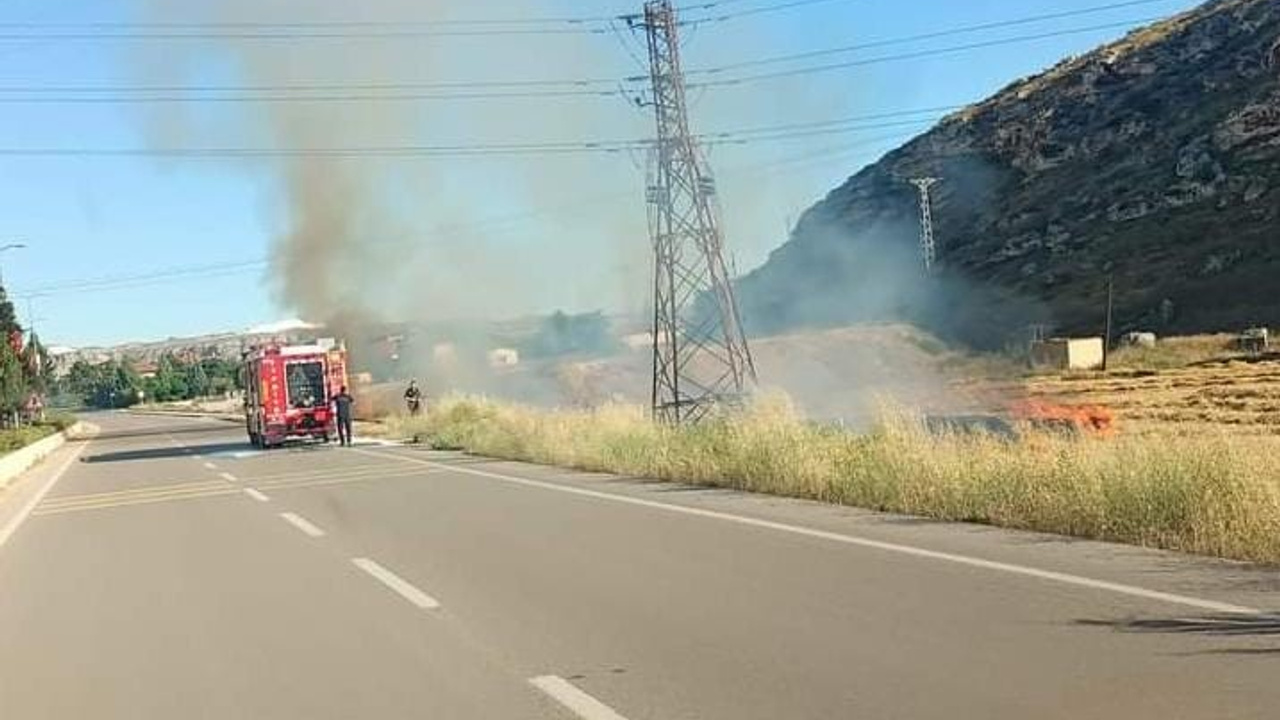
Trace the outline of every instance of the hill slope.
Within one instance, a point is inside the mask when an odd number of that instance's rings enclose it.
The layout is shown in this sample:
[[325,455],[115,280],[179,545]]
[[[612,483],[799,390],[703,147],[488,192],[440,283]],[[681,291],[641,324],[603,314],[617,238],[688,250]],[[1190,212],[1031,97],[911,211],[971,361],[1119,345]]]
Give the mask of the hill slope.
[[[1280,4],[1274,0],[1217,0],[1014,84],[988,100],[957,113],[847,181],[804,215],[787,243],[741,282],[742,303],[753,332],[872,319],[917,321],[947,337],[982,345],[999,345],[1032,323],[1048,323],[1063,332],[1100,329],[1106,275],[1115,275],[1119,327],[1190,332],[1280,321],[1280,157]],[[942,270],[926,281],[919,267],[916,195],[908,177],[940,175],[935,201]]]

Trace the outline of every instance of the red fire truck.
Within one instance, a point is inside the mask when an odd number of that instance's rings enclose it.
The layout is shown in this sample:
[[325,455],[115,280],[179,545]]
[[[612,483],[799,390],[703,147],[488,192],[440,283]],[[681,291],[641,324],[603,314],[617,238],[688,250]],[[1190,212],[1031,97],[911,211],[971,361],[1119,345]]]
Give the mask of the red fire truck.
[[262,448],[276,447],[292,440],[318,439],[327,442],[336,434],[336,425],[330,401],[347,383],[347,364],[345,348],[331,341],[321,341],[313,345],[269,345],[253,349],[244,354],[242,370],[245,390],[245,415],[247,432],[252,445]]

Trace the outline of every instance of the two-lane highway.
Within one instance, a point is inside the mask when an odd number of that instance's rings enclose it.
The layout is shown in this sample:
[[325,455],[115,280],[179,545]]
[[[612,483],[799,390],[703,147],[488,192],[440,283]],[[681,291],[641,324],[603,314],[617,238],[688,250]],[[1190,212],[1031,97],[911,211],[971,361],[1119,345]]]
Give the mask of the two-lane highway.
[[[96,440],[67,448],[26,481],[49,491],[0,551],[0,716],[19,718],[626,718],[630,720],[796,718],[1269,718],[1280,706],[1280,628],[1280,572],[1129,548],[896,518],[799,502],[624,480],[377,445],[251,452],[235,426],[208,420],[111,415]],[[78,452],[60,479],[53,472]]]

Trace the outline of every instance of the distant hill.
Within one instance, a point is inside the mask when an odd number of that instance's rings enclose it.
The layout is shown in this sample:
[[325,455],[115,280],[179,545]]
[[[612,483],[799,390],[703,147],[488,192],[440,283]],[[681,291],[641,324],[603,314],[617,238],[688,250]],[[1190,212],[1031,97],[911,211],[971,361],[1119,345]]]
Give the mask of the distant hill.
[[[1216,0],[1011,85],[986,101],[963,110],[857,174],[804,214],[788,242],[741,282],[741,299],[750,330],[769,333],[805,325],[834,325],[863,320],[905,320],[919,323],[947,338],[993,347],[1019,335],[1031,323],[1046,323],[1063,332],[1101,330],[1106,277],[1114,275],[1118,326],[1170,332],[1193,332],[1280,323],[1280,4],[1277,0]],[[934,278],[923,278],[918,255],[918,204],[908,178],[927,175],[944,178],[934,192],[941,268]]]

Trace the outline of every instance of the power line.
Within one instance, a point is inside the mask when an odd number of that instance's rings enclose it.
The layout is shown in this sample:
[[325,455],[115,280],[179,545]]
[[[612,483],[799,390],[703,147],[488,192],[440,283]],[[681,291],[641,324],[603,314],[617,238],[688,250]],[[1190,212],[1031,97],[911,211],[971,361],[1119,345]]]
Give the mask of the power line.
[[[598,35],[614,32],[609,26],[612,21],[634,17],[626,14],[608,16],[416,21],[375,20],[307,21],[266,22],[262,21],[194,23],[168,22],[144,23],[109,22],[77,23],[0,23],[0,42],[47,41],[167,41],[270,40],[417,39],[435,37],[537,36]],[[763,6],[686,19],[682,24],[721,22],[808,6],[848,0],[788,0]],[[711,10],[729,4],[731,0],[690,5],[686,10],[692,12]]]
[[583,97],[630,97],[621,89],[604,90],[559,90],[407,93],[357,92],[318,94],[276,94],[220,95],[213,94],[191,95],[176,94],[152,95],[66,97],[42,95],[31,97],[0,96],[0,104],[61,105],[154,104],[209,103],[214,104],[287,103],[412,102],[444,100],[474,100],[528,98],[545,99]]
[[[354,147],[275,148],[263,147],[152,148],[0,148],[0,156],[23,157],[149,157],[258,159],[300,157],[334,158],[355,157],[383,158],[452,156],[469,157],[492,155],[506,156],[617,153],[651,148],[654,141],[647,139],[620,140],[434,145],[389,145]],[[869,130],[931,124],[937,121],[937,113],[964,106],[947,106],[846,117],[838,119],[721,131],[697,135],[695,139],[710,146],[799,139],[821,135],[850,133]]]
[[[701,17],[682,17],[679,25],[691,25],[725,21],[765,14],[769,14],[814,5],[835,2],[845,2],[849,0],[790,0],[761,7]],[[698,6],[683,8],[682,12],[713,9],[717,6],[722,6],[731,3],[727,2],[712,2]]]
[[0,32],[0,42],[52,41],[178,41],[183,40],[202,41],[243,40],[287,41],[298,40],[395,40],[449,37],[542,36],[588,35],[608,33],[607,27],[578,28],[526,28],[444,29],[439,28],[417,29],[390,26],[386,29],[298,30],[286,29],[234,30],[146,31],[105,31],[95,32],[75,31],[27,33]]
[[[591,85],[618,84],[618,80],[597,78],[557,80],[451,81],[420,83],[391,83],[228,86],[128,86],[0,87],[0,104],[91,104],[270,103],[409,102],[452,100],[583,98],[629,97],[627,89],[619,87],[591,89]],[[914,59],[922,59],[1066,36],[1130,27],[1164,19],[1144,18],[1043,32],[910,52],[688,83],[688,88],[716,88]],[[912,41],[922,35],[692,70],[688,74],[713,76],[744,67],[786,62]],[[410,92],[418,89],[554,87],[575,86],[570,89],[468,91],[458,92]],[[930,38],[971,32],[973,27],[927,34]],[[620,82],[637,83],[644,78],[628,77]],[[50,96],[56,92],[68,92],[73,96]],[[109,95],[105,93],[131,93],[127,95]],[[357,92],[333,92],[348,89]]]
[[[855,116],[828,120],[786,124],[708,133],[698,136],[701,139],[714,139],[721,136],[738,136],[758,134],[771,134],[796,130],[811,130],[829,128],[874,120],[887,120],[922,115],[936,115],[961,109],[968,105],[954,105],[938,106],[909,110],[902,110]],[[861,127],[894,127],[895,122]],[[921,119],[906,122],[921,122]],[[934,117],[930,121],[938,119]]]
[[0,85],[0,93],[48,93],[61,92],[77,94],[116,93],[216,93],[381,91],[385,92],[461,88],[552,87],[606,85],[616,86],[620,79],[616,78],[481,80],[459,81],[351,82],[214,85]]
[[[620,79],[600,77],[587,78],[398,82],[313,83],[237,85],[16,85],[0,86],[0,94],[36,94],[67,93],[75,95],[136,94],[149,95],[141,98],[90,97],[84,98],[0,98],[0,102],[65,103],[164,103],[208,101],[213,102],[279,102],[308,100],[318,102],[382,100],[419,100],[517,97],[614,96],[620,94],[618,84],[647,82],[648,77],[633,76]],[[778,64],[979,32],[1163,2],[1172,0],[1131,0],[1073,10],[940,30],[915,35],[877,40],[852,45],[744,61],[685,71],[689,75],[717,75],[738,69]],[[999,39],[994,41],[871,59],[859,63],[868,64],[941,53],[1113,28],[1151,20],[1143,19],[1110,24]],[[438,94],[416,95],[418,91],[514,88],[564,88],[576,88],[572,92],[561,90],[534,94],[526,92]],[[734,84],[762,78],[753,76],[725,80],[722,84]],[[268,93],[301,93],[298,99],[276,97]],[[804,72],[820,71],[828,66],[797,69]],[[691,6],[697,8],[724,5],[720,2]],[[713,86],[715,81],[704,81],[693,86]],[[367,95],[362,93],[409,93],[396,95]],[[608,86],[608,90],[590,90],[595,86]],[[187,97],[187,93],[216,97]],[[251,95],[225,97],[233,93],[247,93]],[[313,93],[338,93],[333,95],[317,95]],[[456,21],[462,23],[488,21]]]
[[[112,275],[47,284],[15,295],[19,299],[47,297],[146,287],[173,281],[231,276],[267,268],[271,262],[267,257],[251,260],[174,267],[142,273]],[[473,223],[455,223],[431,228],[432,233],[461,229],[487,229],[504,226],[521,227],[520,222],[534,218],[598,207],[604,201],[630,201],[634,193],[629,191],[593,195],[551,208],[542,208],[492,217]],[[821,149],[783,157],[776,160],[731,167],[732,175],[753,176],[783,167],[809,164],[818,159],[825,160],[882,143],[904,141],[915,134],[894,133],[825,147]]]
[[469,145],[447,146],[420,145],[352,147],[270,148],[264,147],[148,148],[0,148],[0,156],[13,157],[95,157],[99,158],[150,157],[184,158],[188,159],[217,158],[262,159],[299,157],[332,158],[462,157],[540,155],[568,155],[602,153],[615,153],[644,147],[644,141],[634,141],[630,143],[554,143],[519,145]]
[[110,31],[157,30],[258,30],[284,29],[399,28],[426,29],[440,27],[469,27],[567,24],[572,25],[605,22],[615,19],[616,15],[577,16],[509,18],[503,19],[492,18],[417,20],[404,19],[390,20],[359,20],[273,21],[151,22],[99,21],[77,23],[53,22],[0,22],[0,30]]
[[1087,15],[1158,3],[1167,3],[1173,0],[1128,0],[1128,1],[1095,6],[1073,10],[1029,16],[1007,20],[964,26],[893,38],[869,41],[852,45],[738,62],[705,69],[692,69],[686,72],[691,75],[703,75],[721,73],[731,70],[777,64],[910,43],[969,34]]
[[104,276],[38,286],[21,295],[20,297],[35,298],[57,294],[112,289],[150,283],[156,281],[193,277],[202,277],[261,268],[267,264],[267,260],[253,260],[222,263],[174,267],[142,273]]
[[[1144,18],[1139,19],[1006,38],[954,46],[862,59],[728,78],[689,83],[688,87],[707,88],[740,85],[759,81],[786,78],[907,60],[936,57],[995,47],[1058,37],[1131,27],[1158,21],[1165,18]],[[703,72],[720,72],[721,68],[713,68]]]

